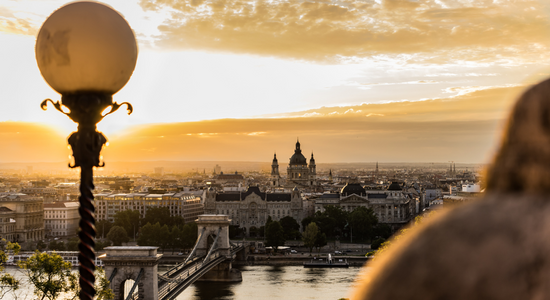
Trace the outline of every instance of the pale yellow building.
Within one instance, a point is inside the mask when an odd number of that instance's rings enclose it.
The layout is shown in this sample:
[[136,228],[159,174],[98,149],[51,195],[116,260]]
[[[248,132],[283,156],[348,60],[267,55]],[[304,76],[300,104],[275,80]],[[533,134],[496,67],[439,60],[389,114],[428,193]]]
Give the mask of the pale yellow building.
[[0,224],[1,231],[0,235],[8,241],[21,243],[30,242],[35,242],[44,238],[44,218],[43,199],[40,197],[35,197],[20,193],[0,193],[0,216],[2,220]]

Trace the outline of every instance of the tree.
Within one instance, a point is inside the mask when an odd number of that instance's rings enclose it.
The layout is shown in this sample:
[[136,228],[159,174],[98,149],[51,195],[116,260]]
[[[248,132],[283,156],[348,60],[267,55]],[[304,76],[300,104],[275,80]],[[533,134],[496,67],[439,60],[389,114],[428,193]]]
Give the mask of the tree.
[[8,242],[4,239],[2,239],[2,250],[0,250],[0,299],[2,299],[6,294],[14,292],[19,289],[20,283],[15,277],[10,274],[4,272],[5,267],[4,265],[8,260],[8,256],[5,251],[10,251],[14,254],[18,254],[21,248],[19,244],[15,243]]
[[[80,289],[78,272],[71,272],[72,263],[63,261],[62,257],[55,253],[41,253],[37,251],[32,256],[25,261],[20,261],[19,266],[24,269],[29,282],[34,286],[34,294],[41,300],[46,299],[53,300],[58,298],[61,293],[67,293],[71,295],[71,300],[78,299]],[[96,277],[96,300],[110,299],[114,298],[114,294],[109,287],[109,283],[102,268],[97,268],[95,273]]]
[[108,240],[100,241],[102,240],[98,240],[95,242],[95,246],[94,248],[96,251],[101,250],[102,250],[106,247],[111,246],[112,243]]
[[115,214],[114,219],[115,219],[114,224],[116,226],[121,226],[126,230],[127,234],[131,234],[133,236],[136,231],[140,229],[141,216],[140,212],[136,210],[123,210],[125,211],[120,211]]
[[375,226],[374,231],[374,235],[377,237],[384,238],[382,239],[387,239],[392,235],[392,231],[391,227],[387,224],[381,223],[379,223]]
[[297,221],[293,218],[289,216],[284,216],[279,222],[281,225],[284,231],[284,236],[286,240],[292,240],[300,237],[300,231],[299,233],[300,226]]
[[325,207],[325,211],[322,214],[326,216],[333,221],[331,222],[334,226],[332,232],[333,236],[339,235],[337,236],[342,236],[345,225],[346,227],[348,217],[348,213],[338,206],[329,205]]
[[79,238],[75,237],[69,240],[67,244],[67,251],[76,251],[80,250],[78,248]]
[[179,249],[183,248],[183,242],[181,239],[182,235],[181,231],[177,226],[173,226],[171,231],[170,232],[170,237],[169,242],[170,240],[170,245],[169,245],[172,250],[172,254],[174,251],[174,249]]
[[322,213],[318,211],[318,212],[315,213],[314,218],[315,223],[318,225],[319,231],[324,233],[328,236],[334,237],[332,236],[336,235],[334,234],[336,225],[336,220],[326,215],[326,213]]
[[266,246],[271,246],[274,250],[274,252],[276,252],[278,247],[284,245],[285,240],[284,235],[284,231],[282,227],[279,222],[275,221],[271,221],[266,227]]
[[311,255],[312,250],[315,245],[316,238],[319,232],[318,227],[315,222],[310,222],[305,228],[305,229],[302,235],[302,241],[304,242],[304,246],[308,248],[309,248],[310,254]]
[[113,223],[112,223],[107,220],[99,220],[95,225],[98,236],[100,236],[103,238],[105,238],[106,234],[109,232],[113,225]]
[[310,216],[303,218],[301,222],[302,224],[302,228],[304,228],[304,231],[305,229],[310,223],[315,222],[315,218],[311,216]]
[[168,226],[169,225],[165,225],[160,228],[160,231],[157,231],[157,235],[159,239],[159,242],[163,251],[165,250],[170,243],[170,230]]
[[111,242],[112,241],[114,246],[121,246],[123,242],[125,243],[129,241],[129,239],[125,229],[123,227],[119,226],[113,226],[107,235],[107,240],[108,238]]
[[314,246],[317,248],[319,254],[320,251],[320,248],[326,245],[327,245],[327,238],[325,233],[319,232],[316,237],[315,240]]
[[70,282],[75,282],[76,279],[70,277],[72,276],[76,277],[77,275],[71,273],[71,268],[72,266],[70,262],[65,262],[62,257],[55,253],[49,254],[36,251],[35,254],[30,257],[25,261],[20,261],[18,266],[25,270],[30,283],[34,286],[34,294],[41,300],[46,299],[53,300],[57,299],[60,294],[64,292],[72,292],[70,291],[76,287]]
[[349,222],[355,236],[356,236],[363,240],[368,239],[372,240],[373,235],[374,231],[374,226],[378,224],[378,220],[374,212],[371,208],[362,207],[358,207],[350,213],[349,218]]
[[46,249],[48,245],[44,242],[41,239],[39,242],[38,240],[37,246],[37,250],[42,251]]
[[54,240],[50,242],[48,246],[49,250],[54,251],[65,251],[65,245],[63,241],[58,241]]
[[171,220],[170,211],[168,207],[149,207],[146,212],[145,218],[143,219],[143,223],[149,223],[154,224],[159,223],[160,226],[167,225],[171,223]]
[[193,247],[195,244],[197,240],[198,236],[198,227],[196,223],[188,223],[190,224],[185,224],[182,230],[181,236],[182,242],[183,247],[188,249]]

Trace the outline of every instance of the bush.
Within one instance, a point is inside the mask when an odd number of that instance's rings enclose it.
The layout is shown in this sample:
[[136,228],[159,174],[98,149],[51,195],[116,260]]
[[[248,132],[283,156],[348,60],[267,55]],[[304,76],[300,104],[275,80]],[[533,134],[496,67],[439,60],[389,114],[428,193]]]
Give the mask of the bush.
[[376,252],[377,251],[371,251],[365,254],[366,257],[374,256]]
[[379,239],[374,240],[371,245],[371,249],[374,250],[378,250],[382,244],[383,243],[385,242],[385,239],[381,238],[377,238]]

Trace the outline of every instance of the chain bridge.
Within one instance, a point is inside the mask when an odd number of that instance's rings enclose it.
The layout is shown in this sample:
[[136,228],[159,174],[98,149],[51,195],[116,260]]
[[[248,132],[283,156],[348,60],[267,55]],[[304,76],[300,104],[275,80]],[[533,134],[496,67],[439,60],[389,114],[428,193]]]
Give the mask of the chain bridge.
[[190,285],[198,280],[205,281],[236,282],[242,281],[241,273],[237,270],[232,268],[231,262],[236,259],[246,259],[246,243],[234,244],[229,239],[229,227],[230,221],[228,215],[200,215],[197,221],[198,229],[198,239],[191,252],[183,262],[173,267],[163,274],[159,274],[157,268],[162,254],[157,253],[157,247],[137,246],[107,247],[105,255],[100,256],[104,263],[106,275],[111,283],[111,288],[115,295],[115,300],[165,300],[174,299]]

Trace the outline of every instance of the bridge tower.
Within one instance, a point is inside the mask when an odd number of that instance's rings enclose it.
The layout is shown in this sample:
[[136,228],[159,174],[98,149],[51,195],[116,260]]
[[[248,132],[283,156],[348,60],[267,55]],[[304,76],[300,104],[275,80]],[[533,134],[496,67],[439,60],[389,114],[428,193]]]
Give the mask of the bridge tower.
[[110,286],[115,295],[114,300],[125,300],[124,289],[126,281],[135,282],[131,292],[138,292],[138,300],[158,300],[158,275],[157,266],[163,254],[157,254],[158,247],[142,246],[113,246],[105,248],[106,254],[99,257],[104,263],[105,267],[105,275],[111,282]]
[[210,215],[206,214],[204,215],[199,215],[197,222],[199,236],[205,233],[205,237],[199,240],[199,245],[198,243],[196,253],[198,256],[207,255],[213,240],[217,237],[217,250],[223,255],[230,256],[229,230],[230,220],[228,215]]
[[198,281],[217,282],[242,282],[242,275],[240,271],[232,268],[232,264],[231,262],[234,258],[231,253],[229,235],[229,226],[231,222],[228,215],[199,215],[197,222],[199,235],[205,234],[204,238],[200,239],[199,240],[196,251],[198,256],[205,255],[207,254],[214,240],[217,238],[217,251],[219,251],[220,255],[225,255],[227,260],[219,264],[201,277]]

